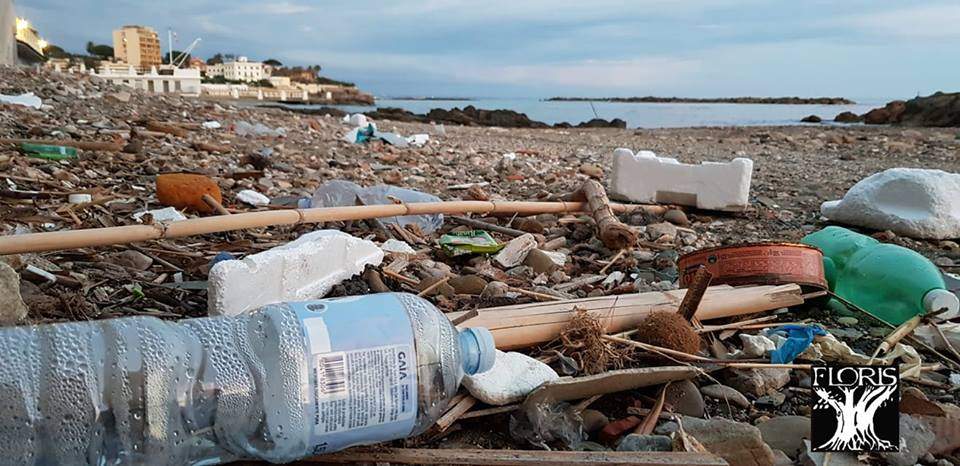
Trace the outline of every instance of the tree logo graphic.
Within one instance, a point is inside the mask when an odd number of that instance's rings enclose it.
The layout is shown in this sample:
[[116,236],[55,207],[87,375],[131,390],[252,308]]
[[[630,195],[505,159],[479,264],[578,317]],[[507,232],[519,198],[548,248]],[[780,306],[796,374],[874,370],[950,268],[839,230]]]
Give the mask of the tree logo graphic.
[[813,451],[884,452],[899,451],[899,369],[895,366],[826,366],[813,366],[813,385],[814,397],[811,418],[811,430]]

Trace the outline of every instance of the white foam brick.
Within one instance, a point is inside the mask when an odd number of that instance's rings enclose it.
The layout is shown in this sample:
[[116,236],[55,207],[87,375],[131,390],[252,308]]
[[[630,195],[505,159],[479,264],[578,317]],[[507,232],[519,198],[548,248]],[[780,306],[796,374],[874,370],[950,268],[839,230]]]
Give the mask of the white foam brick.
[[829,201],[822,204],[820,213],[832,221],[880,230],[890,230],[899,235],[916,238],[937,239],[960,238],[960,174],[930,169],[893,168],[870,176],[856,183],[844,196],[842,200]]
[[373,242],[360,239],[336,230],[322,230],[306,234],[287,244],[237,260],[230,260],[217,263],[210,271],[208,279],[208,311],[211,316],[236,315],[270,304],[287,301],[300,301],[320,298],[327,294],[333,286],[350,277],[363,271],[367,264],[380,265],[384,252]]
[[611,193],[611,197],[641,203],[658,203],[684,205],[710,210],[743,211],[749,204],[749,192],[752,175],[753,161],[746,158],[736,158],[729,162],[704,162],[700,164],[684,164],[672,158],[660,157],[650,151],[638,151],[635,155],[630,149],[621,148],[614,150]]
[[542,384],[559,378],[558,374],[549,366],[542,362],[521,353],[511,352],[504,352],[497,350],[494,366],[488,371],[471,376],[465,376],[463,380],[464,385],[472,396],[485,403],[495,406],[500,406],[523,400],[529,393]]

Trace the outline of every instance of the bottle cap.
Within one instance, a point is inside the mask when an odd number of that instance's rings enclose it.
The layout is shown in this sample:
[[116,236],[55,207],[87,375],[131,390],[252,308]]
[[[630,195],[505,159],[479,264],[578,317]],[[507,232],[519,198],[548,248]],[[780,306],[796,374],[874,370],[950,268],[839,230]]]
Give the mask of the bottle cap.
[[459,334],[462,361],[464,373],[470,375],[485,372],[493,366],[496,356],[496,349],[494,340],[492,334],[488,329],[480,327],[463,329]]
[[923,299],[924,309],[928,312],[935,312],[945,308],[948,309],[944,313],[937,316],[942,319],[948,319],[957,316],[960,311],[960,299],[950,291],[943,289],[933,289],[926,294]]

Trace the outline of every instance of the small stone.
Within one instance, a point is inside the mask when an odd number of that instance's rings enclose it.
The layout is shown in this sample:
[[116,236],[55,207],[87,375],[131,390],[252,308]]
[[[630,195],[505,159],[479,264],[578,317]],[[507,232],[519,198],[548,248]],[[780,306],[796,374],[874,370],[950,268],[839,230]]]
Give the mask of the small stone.
[[648,452],[662,452],[673,451],[673,443],[671,438],[663,435],[651,435],[629,434],[622,439],[617,448],[617,451]]
[[[565,261],[565,254],[543,251],[539,249],[534,249],[528,253],[523,263],[533,269],[536,274],[550,274],[557,270]],[[558,265],[558,260],[562,261]]]
[[882,338],[887,336],[892,330],[888,328],[884,327],[871,327],[869,331],[870,335],[877,338]]
[[774,408],[778,407],[784,403],[787,397],[782,393],[776,392],[770,394],[759,397],[754,404],[761,408]]
[[858,324],[859,323],[858,319],[857,319],[853,317],[839,317],[835,320],[839,323],[843,325],[850,326],[854,326]]
[[673,407],[672,412],[700,418],[704,417],[705,404],[702,396],[699,390],[695,384],[689,380],[684,380],[677,382],[671,383],[667,390],[665,397],[665,402]]
[[684,416],[681,421],[684,429],[704,446],[708,451],[721,457],[732,466],[772,466],[774,462],[774,454],[768,445],[763,442],[762,436],[758,428],[748,424],[716,417],[709,420],[705,420]]
[[106,98],[117,102],[124,103],[128,103],[132,96],[130,92],[122,91],[118,92],[111,93],[106,95]]
[[938,242],[938,246],[942,249],[953,251],[957,251],[960,247],[956,242],[948,240]]
[[942,256],[934,259],[933,262],[936,265],[942,267],[951,267],[955,264],[954,260],[948,257]]
[[803,416],[780,416],[759,424],[757,426],[761,433],[763,440],[773,449],[780,450],[787,454],[790,458],[797,458],[803,447],[803,439],[808,439],[812,436],[810,432],[811,426],[810,418]]
[[601,429],[609,423],[609,418],[600,411],[589,409],[585,409],[580,414],[584,431],[588,433],[592,433]]
[[533,234],[527,233],[508,242],[506,246],[495,256],[494,260],[504,268],[510,268],[521,264],[526,258],[531,251],[537,248],[537,242]]
[[936,466],[954,466],[954,463],[946,459],[940,459],[936,462]]
[[686,215],[682,210],[676,209],[672,209],[667,211],[664,215],[664,220],[671,223],[675,225],[684,226],[689,225],[689,221]]
[[480,295],[488,285],[488,281],[477,275],[463,275],[465,276],[455,277],[448,282],[450,286],[452,286],[457,294],[472,295]]
[[[447,282],[433,288],[431,291],[427,292],[426,296],[434,296],[441,295],[449,297],[452,297],[456,294],[454,288]],[[430,276],[420,281],[418,289],[422,292],[430,288],[435,284],[443,279],[443,277],[439,275],[433,275],[435,276]]]
[[559,375],[549,366],[542,362],[521,353],[497,351],[494,366],[486,372],[464,377],[463,384],[472,395],[482,402],[496,406],[500,406],[515,402],[523,399],[532,391],[544,383],[558,379]]
[[676,237],[678,229],[674,224],[665,222],[655,224],[647,225],[646,232],[650,239],[655,240],[663,236]]
[[21,296],[20,289],[20,275],[11,267],[5,262],[0,261],[0,325],[10,325],[15,324],[23,319],[27,316],[28,310]]
[[793,466],[794,464],[793,460],[782,451],[781,450],[773,449],[774,459],[774,466]]
[[580,172],[592,178],[600,180],[603,179],[604,173],[602,167],[592,164],[583,164],[580,168]]
[[801,466],[862,466],[856,454],[848,452],[830,452],[829,460],[826,456],[829,453],[821,452],[815,452],[811,451],[811,442],[808,440],[803,440],[803,451],[799,457],[798,462]]
[[236,194],[236,199],[241,202],[254,206],[265,206],[270,204],[270,198],[256,191],[247,189],[241,191]]
[[122,252],[111,255],[107,257],[106,262],[121,266],[130,269],[137,271],[144,271],[150,268],[153,263],[153,259],[140,252],[133,250],[127,250]]
[[749,401],[742,393],[731,387],[720,384],[712,384],[700,388],[701,393],[705,396],[723,401],[728,401],[733,405],[742,408],[749,408],[751,405]]
[[726,383],[742,393],[758,396],[776,392],[790,381],[790,369],[769,368],[767,369],[731,369],[727,378]]
[[513,221],[513,226],[514,228],[528,233],[543,234],[545,229],[542,223],[531,217],[521,217]]
[[912,416],[905,414],[900,414],[899,420],[900,440],[900,452],[888,452],[880,453],[880,456],[886,460],[889,465],[894,466],[911,466],[915,465],[920,457],[927,453],[935,441],[934,434],[924,422],[916,420]]
[[505,283],[497,281],[489,282],[484,288],[481,293],[481,298],[487,299],[491,299],[500,298],[506,296],[509,292],[509,286]]

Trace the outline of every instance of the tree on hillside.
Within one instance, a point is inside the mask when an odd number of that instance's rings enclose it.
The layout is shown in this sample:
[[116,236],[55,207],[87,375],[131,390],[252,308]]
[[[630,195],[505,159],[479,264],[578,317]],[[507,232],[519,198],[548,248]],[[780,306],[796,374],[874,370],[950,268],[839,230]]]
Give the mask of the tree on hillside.
[[207,65],[211,65],[222,64],[223,62],[223,54],[219,53],[214,54],[211,58],[207,59],[206,63]]
[[88,41],[86,48],[87,53],[91,55],[99,57],[105,59],[111,59],[114,55],[114,50],[111,46],[94,44],[92,41]]
[[263,64],[271,66],[275,68],[284,66],[283,65],[283,63],[278,60],[272,58],[265,60],[264,60]]
[[50,44],[44,50],[44,54],[49,58],[57,58],[55,59],[70,58],[72,55],[68,52],[67,52],[62,48],[58,46]]

